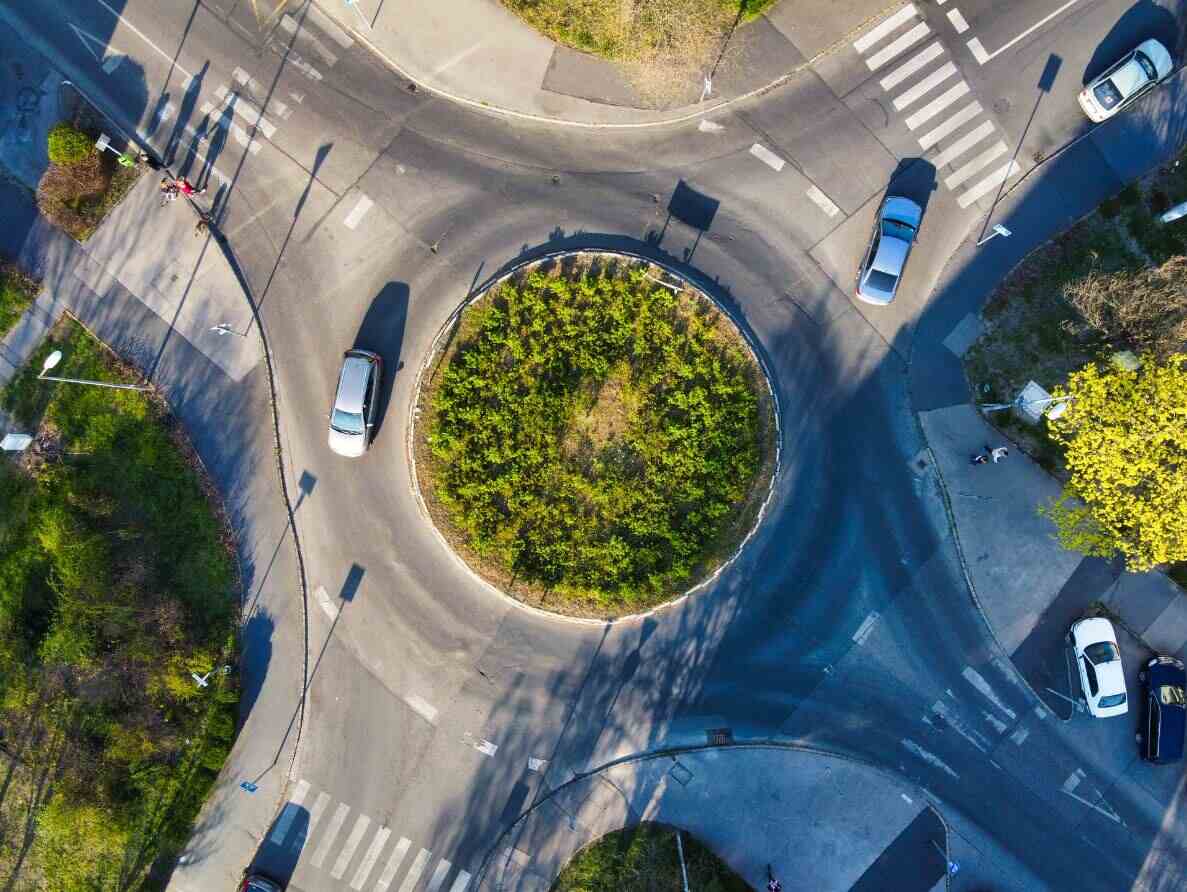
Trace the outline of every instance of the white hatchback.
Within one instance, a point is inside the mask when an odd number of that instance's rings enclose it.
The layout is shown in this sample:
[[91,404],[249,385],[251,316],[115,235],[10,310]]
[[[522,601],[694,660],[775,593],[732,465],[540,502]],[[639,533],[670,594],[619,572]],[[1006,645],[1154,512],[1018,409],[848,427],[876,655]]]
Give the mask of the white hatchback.
[[1084,88],[1079,95],[1079,104],[1087,116],[1094,122],[1102,122],[1117,114],[1122,108],[1152,88],[1169,75],[1173,68],[1172,56],[1161,43],[1154,39],[1148,39]]
[[1071,628],[1071,636],[1083,691],[1090,714],[1097,717],[1110,717],[1124,715],[1128,710],[1126,687],[1122,663],[1114,629],[1110,621],[1100,616],[1077,621]]

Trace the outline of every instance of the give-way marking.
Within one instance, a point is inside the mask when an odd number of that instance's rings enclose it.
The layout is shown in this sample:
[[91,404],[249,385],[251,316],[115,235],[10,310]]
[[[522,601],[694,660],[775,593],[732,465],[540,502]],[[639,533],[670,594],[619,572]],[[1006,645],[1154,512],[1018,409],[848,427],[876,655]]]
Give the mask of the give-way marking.
[[983,65],[1007,50],[1072,7],[1079,0],[1069,0],[1061,6],[993,52],[987,52],[979,39],[975,38],[968,41],[966,45],[978,63]]
[[1110,808],[1104,801],[1102,796],[1100,806],[1074,793],[1085,776],[1083,770],[1077,768],[1065,781],[1061,788],[1062,792],[1120,825],[1125,826],[1119,815]]

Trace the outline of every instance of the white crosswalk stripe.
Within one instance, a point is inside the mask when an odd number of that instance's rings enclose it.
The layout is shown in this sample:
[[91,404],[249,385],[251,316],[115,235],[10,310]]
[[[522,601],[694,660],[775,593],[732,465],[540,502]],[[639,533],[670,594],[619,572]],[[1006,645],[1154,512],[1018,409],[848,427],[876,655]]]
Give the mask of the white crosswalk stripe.
[[438,864],[424,892],[438,892],[443,884],[451,868],[451,862],[442,859]]
[[373,869],[391,833],[390,828],[379,828],[364,856],[350,884],[353,889],[360,890]]
[[893,99],[893,106],[900,111],[915,102],[943,82],[957,73],[957,69],[952,62],[948,62],[934,71],[898,96]]
[[932,163],[938,168],[947,166],[980,142],[991,136],[995,131],[992,121],[983,121],[978,126],[945,147],[943,151],[932,159]]
[[906,119],[907,127],[912,130],[916,129],[968,93],[970,88],[966,82],[962,80],[928,103]]
[[460,871],[453,884],[450,888],[450,892],[466,892],[472,875],[465,871]]
[[389,888],[411,845],[411,841],[406,838],[400,838],[375,888],[377,892],[386,892]]
[[320,844],[314,854],[312,860],[313,865],[320,868],[328,855],[338,834],[350,811],[350,807],[344,803],[340,803],[337,808],[329,824]]
[[853,43],[854,49],[863,54],[866,50],[901,26],[915,17],[917,10],[913,4],[909,4],[901,9],[871,29]]
[[331,876],[335,879],[341,879],[345,872],[371,822],[370,816],[360,815],[350,833],[331,870]]
[[931,31],[926,24],[921,23],[866,59],[866,64],[872,71],[877,69],[915,44],[926,37]]
[[964,193],[958,197],[958,204],[964,209],[990,192],[998,188],[1008,178],[1018,172],[1020,168],[1016,162],[1012,160],[996,170],[991,174],[972,186]]
[[430,851],[426,849],[421,849],[413,861],[400,887],[399,892],[412,892],[429,861],[432,855]]
[[944,121],[932,130],[919,137],[919,144],[925,150],[932,147],[980,114],[983,110],[979,103],[974,101],[949,118]]
[[945,52],[943,45],[938,40],[918,53],[882,79],[879,83],[883,90],[889,91]]
[[982,170],[995,160],[1007,152],[1008,148],[1004,141],[999,140],[996,144],[982,152],[958,169],[945,180],[945,185],[950,189],[954,189],[961,184]]

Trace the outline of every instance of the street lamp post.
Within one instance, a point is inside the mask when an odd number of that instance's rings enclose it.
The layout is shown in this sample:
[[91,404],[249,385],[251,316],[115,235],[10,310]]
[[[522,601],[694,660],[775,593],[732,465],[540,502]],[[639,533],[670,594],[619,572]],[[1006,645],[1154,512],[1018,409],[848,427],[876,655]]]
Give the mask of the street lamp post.
[[38,380],[44,380],[97,386],[114,389],[143,391],[150,389],[151,385],[121,384],[90,380],[51,376],[45,373],[55,368],[61,362],[63,355],[61,351],[55,350],[45,359],[41,372],[38,376]]
[[1039,405],[1052,405],[1053,407],[1047,414],[1048,418],[1055,419],[1061,416],[1066,409],[1068,402],[1073,399],[1072,394],[1036,400],[1024,400],[1020,398],[1009,403],[987,404],[978,404],[978,408],[985,412],[1000,411]]
[[978,248],[997,236],[1008,237],[1012,234],[1010,230],[1000,223],[993,224],[991,233],[979,240],[976,244]]

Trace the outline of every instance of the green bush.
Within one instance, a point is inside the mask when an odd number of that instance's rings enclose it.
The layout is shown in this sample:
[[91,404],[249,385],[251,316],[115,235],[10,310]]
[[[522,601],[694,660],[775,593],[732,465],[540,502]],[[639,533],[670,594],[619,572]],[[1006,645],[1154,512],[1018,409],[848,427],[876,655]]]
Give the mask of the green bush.
[[94,140],[87,134],[69,122],[63,121],[55,125],[48,133],[48,156],[51,163],[68,166],[78,164],[88,158],[95,150]]
[[668,597],[697,572],[749,493],[760,463],[757,375],[754,361],[731,327],[704,299],[671,293],[633,268],[621,273],[562,277],[535,271],[517,283],[507,283],[464,316],[466,328],[434,394],[428,432],[435,495],[472,550],[520,579],[603,606],[636,607]]

